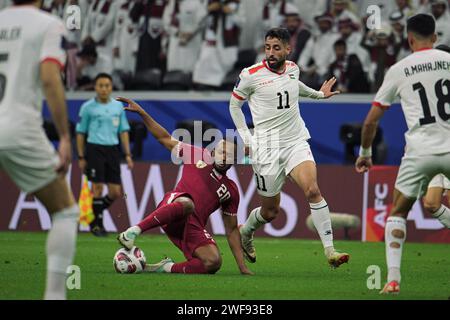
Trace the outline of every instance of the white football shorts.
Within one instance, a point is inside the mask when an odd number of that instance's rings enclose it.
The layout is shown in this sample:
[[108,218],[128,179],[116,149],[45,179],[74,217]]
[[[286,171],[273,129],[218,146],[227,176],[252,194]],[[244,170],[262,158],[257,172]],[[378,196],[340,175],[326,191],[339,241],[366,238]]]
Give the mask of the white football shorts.
[[432,187],[441,188],[446,190],[450,190],[450,180],[446,176],[442,174],[438,174],[431,180],[428,186],[428,188],[434,188]]
[[252,158],[251,156],[252,165],[255,175],[257,190],[260,195],[267,197],[271,197],[277,195],[281,190],[284,184],[286,178],[295,167],[305,161],[310,161],[315,162],[308,142],[303,140],[292,146],[271,149],[260,146],[252,150]]
[[4,170],[20,189],[27,193],[32,193],[39,190],[54,180],[57,176],[56,168],[60,161],[57,153],[50,141],[45,138],[40,138],[33,142],[30,146],[11,149],[0,149],[0,170]]
[[415,156],[405,155],[402,159],[396,181],[395,188],[408,198],[413,199],[419,199],[425,194],[432,178],[441,173],[450,178],[450,153],[445,153],[445,154],[422,156]]

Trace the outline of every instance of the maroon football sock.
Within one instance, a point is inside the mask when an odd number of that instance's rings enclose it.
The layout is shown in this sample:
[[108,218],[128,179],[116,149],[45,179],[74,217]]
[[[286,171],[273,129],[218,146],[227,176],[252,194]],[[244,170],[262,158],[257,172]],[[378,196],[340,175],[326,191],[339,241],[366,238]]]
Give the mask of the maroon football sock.
[[139,227],[143,232],[152,228],[165,225],[184,217],[184,213],[183,204],[180,202],[174,202],[158,209],[157,209],[148,216],[138,224]]
[[180,263],[176,263],[172,266],[171,271],[171,273],[176,273],[195,274],[205,274],[208,272],[207,271],[201,260],[197,258],[196,258],[191,259],[191,260]]

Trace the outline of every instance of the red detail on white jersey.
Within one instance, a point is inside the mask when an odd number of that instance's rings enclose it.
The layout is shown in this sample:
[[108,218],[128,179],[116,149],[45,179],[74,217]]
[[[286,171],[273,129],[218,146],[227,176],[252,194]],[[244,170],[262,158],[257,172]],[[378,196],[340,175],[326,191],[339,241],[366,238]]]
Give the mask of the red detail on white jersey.
[[42,63],[47,62],[51,62],[55,63],[59,66],[61,70],[63,70],[65,65],[58,59],[54,57],[48,57],[44,58],[41,62]]
[[232,94],[235,98],[239,100],[244,101],[245,99],[234,92],[232,92]]
[[386,105],[382,105],[381,103],[375,101],[371,104],[374,106],[379,107],[386,110],[387,108],[388,110],[390,106]]
[[431,47],[425,47],[427,48],[423,48],[415,51],[416,52],[428,50],[434,49]]
[[249,68],[249,73],[250,75],[255,73],[259,70],[265,67],[263,66],[265,65],[260,65],[255,67],[254,67],[250,69]]

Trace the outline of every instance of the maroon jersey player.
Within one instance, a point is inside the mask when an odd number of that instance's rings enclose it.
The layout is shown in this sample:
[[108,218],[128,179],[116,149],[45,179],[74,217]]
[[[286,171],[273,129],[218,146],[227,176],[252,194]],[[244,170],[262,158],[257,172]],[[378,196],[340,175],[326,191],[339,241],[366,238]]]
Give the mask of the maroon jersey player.
[[252,274],[245,264],[240,243],[240,235],[237,225],[237,213],[239,202],[239,193],[235,183],[225,175],[235,159],[235,144],[224,140],[220,141],[213,152],[184,143],[175,139],[135,102],[124,97],[117,100],[127,103],[126,110],[138,113],[153,136],[165,147],[173,152],[184,164],[182,175],[174,190],[167,193],[159,204],[156,210],[135,226],[129,228],[118,236],[118,240],[126,249],[131,249],[137,237],[143,232],[156,227],[162,227],[168,237],[183,253],[187,260],[180,263],[174,263],[169,257],[158,263],[146,265],[145,271],[150,272],[185,273],[197,274],[217,272],[221,266],[221,256],[215,241],[205,229],[209,216],[218,209],[222,209],[225,228],[229,244],[238,266],[242,274]]

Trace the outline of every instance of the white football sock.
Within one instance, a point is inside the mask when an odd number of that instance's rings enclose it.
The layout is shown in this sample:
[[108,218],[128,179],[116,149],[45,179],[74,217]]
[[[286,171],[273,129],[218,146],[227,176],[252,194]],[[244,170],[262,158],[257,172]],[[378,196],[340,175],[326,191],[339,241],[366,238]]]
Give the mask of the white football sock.
[[441,205],[441,206],[437,211],[432,214],[433,217],[438,219],[446,228],[450,228],[450,209],[444,205]]
[[252,210],[247,220],[243,226],[241,227],[242,233],[249,235],[254,233],[258,228],[267,223],[268,223],[261,215],[261,207],[259,207]]
[[163,267],[164,272],[169,273],[171,273],[172,266],[176,263],[166,263]]
[[[400,283],[401,280],[400,269],[403,245],[406,238],[406,221],[403,217],[392,216],[387,219],[385,230],[385,238],[386,256],[388,271],[388,282],[394,281],[398,281]],[[394,236],[392,233],[395,230],[403,232],[403,237],[399,238]]]
[[72,263],[75,252],[77,232],[79,216],[79,210],[77,205],[74,206],[64,209],[52,215],[52,228],[48,234],[46,250],[47,256],[47,269],[46,288],[44,300],[66,300],[66,275],[67,269]]
[[333,237],[330,215],[328,206],[326,201],[323,198],[320,202],[316,203],[309,203],[311,210],[311,216],[315,227],[319,235],[325,250],[325,254],[327,257],[334,252]]

